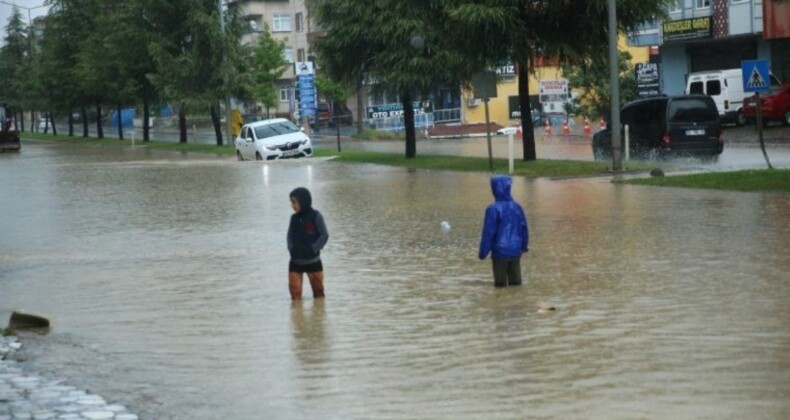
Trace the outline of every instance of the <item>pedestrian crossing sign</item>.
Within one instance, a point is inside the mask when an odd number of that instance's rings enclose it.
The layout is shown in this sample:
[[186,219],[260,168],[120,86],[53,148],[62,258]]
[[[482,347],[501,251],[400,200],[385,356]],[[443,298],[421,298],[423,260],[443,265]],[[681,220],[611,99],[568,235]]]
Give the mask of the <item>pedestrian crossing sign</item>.
[[744,92],[764,92],[769,90],[770,86],[770,79],[767,60],[746,60],[742,62],[742,70],[743,86]]

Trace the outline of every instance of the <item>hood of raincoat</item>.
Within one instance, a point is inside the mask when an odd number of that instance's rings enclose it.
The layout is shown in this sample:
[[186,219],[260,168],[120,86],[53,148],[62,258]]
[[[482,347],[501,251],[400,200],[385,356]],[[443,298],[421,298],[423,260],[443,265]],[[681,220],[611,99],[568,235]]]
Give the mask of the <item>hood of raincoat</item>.
[[512,201],[511,190],[512,180],[509,176],[505,175],[496,175],[491,177],[491,185],[492,191],[496,201]]
[[289,197],[293,197],[299,202],[300,206],[300,212],[305,212],[312,208],[312,199],[309,190],[303,187],[298,187],[292,191],[289,195]]

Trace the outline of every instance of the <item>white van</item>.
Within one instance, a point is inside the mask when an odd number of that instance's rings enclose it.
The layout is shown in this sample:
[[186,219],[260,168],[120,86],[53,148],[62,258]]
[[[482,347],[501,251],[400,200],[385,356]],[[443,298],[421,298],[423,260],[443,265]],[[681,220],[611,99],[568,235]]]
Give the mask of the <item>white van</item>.
[[[746,120],[741,111],[744,98],[754,95],[750,93],[744,93],[743,88],[742,72],[740,68],[735,69],[719,70],[693,73],[689,75],[685,92],[687,94],[704,94],[712,97],[718,109],[722,121],[734,122],[738,125],[745,125]],[[779,81],[771,73],[771,86],[780,85]]]

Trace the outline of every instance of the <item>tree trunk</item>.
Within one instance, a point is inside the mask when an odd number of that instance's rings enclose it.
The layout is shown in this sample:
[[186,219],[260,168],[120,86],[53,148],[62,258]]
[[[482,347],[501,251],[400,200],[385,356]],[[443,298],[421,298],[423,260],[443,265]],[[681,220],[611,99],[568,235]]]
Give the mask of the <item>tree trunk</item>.
[[45,123],[44,134],[46,134],[48,133],[50,124],[49,123],[49,114],[47,113],[45,113],[44,120]]
[[30,112],[31,120],[30,128],[31,132],[37,132],[37,127],[35,123],[35,115],[36,111],[35,110],[31,110]]
[[211,118],[215,133],[216,137],[216,142],[217,146],[223,146],[223,138],[221,128],[221,124],[219,112],[219,109],[217,105],[211,105],[210,110]]
[[21,111],[19,120],[20,126],[21,131],[24,132],[25,130],[25,128],[24,111]]
[[357,94],[357,129],[358,133],[362,133],[364,129],[364,118],[366,114],[363,108],[364,104],[362,94],[362,90],[363,84],[361,78],[358,85]]
[[52,128],[52,132],[54,136],[57,136],[57,131],[54,119],[51,116],[51,114],[47,114],[49,115],[49,122]]
[[406,141],[406,158],[410,159],[416,157],[416,134],[414,116],[414,112],[411,93],[407,90],[402,93],[401,99],[403,106],[404,112],[403,116],[404,120]]
[[96,104],[96,108],[97,116],[96,114],[97,134],[97,138],[99,139],[103,139],[104,137],[103,129],[102,124],[102,114],[101,101],[97,100]]
[[119,105],[117,105],[117,115],[118,121],[117,120],[118,137],[120,141],[124,140],[123,122],[122,119],[122,107],[119,103]]
[[69,111],[68,122],[68,129],[69,131],[68,136],[73,138],[74,134],[74,123],[73,112]]
[[150,140],[149,134],[150,126],[149,128],[150,110],[150,106],[148,96],[144,94],[143,101],[143,141],[146,142]]
[[89,136],[89,132],[88,121],[87,110],[85,106],[81,107],[81,117],[82,121],[83,133],[82,137],[84,138],[88,138]]
[[525,58],[517,62],[518,80],[519,107],[521,115],[522,136],[523,156],[523,161],[532,161],[536,160],[536,153],[534,133],[534,129],[532,122],[530,102],[529,81],[529,71],[528,60]]
[[180,136],[179,143],[187,143],[187,125],[185,109],[182,105],[179,110],[179,126]]

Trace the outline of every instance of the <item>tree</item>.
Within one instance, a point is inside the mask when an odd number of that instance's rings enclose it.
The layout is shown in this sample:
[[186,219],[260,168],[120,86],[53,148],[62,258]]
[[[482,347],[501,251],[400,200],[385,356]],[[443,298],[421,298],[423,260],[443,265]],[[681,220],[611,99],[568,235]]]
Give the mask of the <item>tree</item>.
[[[445,4],[456,35],[452,37],[471,57],[484,57],[490,62],[500,62],[511,58],[516,64],[519,81],[519,101],[523,131],[524,160],[536,160],[536,154],[529,99],[529,74],[534,71],[536,61],[546,61],[572,64],[598,52],[601,46],[608,45],[607,18],[607,0],[501,0],[494,2],[480,2],[476,0],[446,0]],[[665,7],[671,0],[619,0],[617,6],[618,24],[621,31],[634,30],[638,24],[665,15]]]
[[340,137],[340,130],[341,120],[340,122],[336,106],[337,103],[345,103],[349,96],[349,91],[343,84],[325,77],[320,76],[316,78],[315,83],[318,94],[325,99],[333,103],[333,114],[331,118],[334,119],[334,123],[337,130],[337,142],[338,152],[341,152]]
[[279,99],[277,86],[277,82],[281,77],[287,68],[288,63],[284,57],[285,42],[274,39],[266,27],[265,27],[257,41],[257,44],[254,50],[254,58],[252,69],[254,84],[253,90],[254,96],[254,100],[261,103],[266,107],[267,115],[269,114],[269,109],[276,107]]
[[28,39],[26,35],[26,26],[22,20],[21,14],[18,8],[14,7],[6,27],[5,42],[0,51],[0,102],[4,102],[10,105],[15,109],[19,108],[23,104],[25,81],[28,73],[29,47]]
[[[564,77],[568,79],[570,85],[581,93],[578,100],[574,104],[581,113],[596,118],[601,117],[610,122],[611,105],[611,90],[609,74],[609,60],[605,50],[599,54],[594,54],[589,57],[576,61],[574,65],[564,65],[561,70]],[[635,99],[637,95],[636,88],[636,80],[633,67],[630,61],[632,56],[627,52],[620,52],[618,61],[620,92],[620,102],[624,104]]]
[[447,11],[442,0],[381,0],[366,3],[362,8],[357,0],[312,0],[311,5],[315,11],[317,24],[327,30],[329,35],[315,42],[321,68],[333,79],[346,85],[355,86],[362,80],[375,81],[378,89],[398,93],[403,107],[406,136],[405,151],[406,158],[416,157],[416,138],[413,103],[414,98],[429,91],[436,84],[457,85],[469,80],[473,72],[481,67],[479,60],[456,48],[450,43]]

